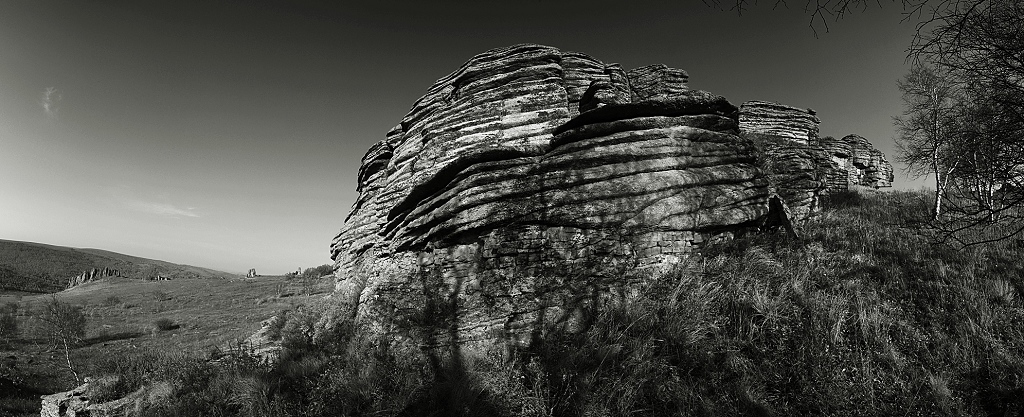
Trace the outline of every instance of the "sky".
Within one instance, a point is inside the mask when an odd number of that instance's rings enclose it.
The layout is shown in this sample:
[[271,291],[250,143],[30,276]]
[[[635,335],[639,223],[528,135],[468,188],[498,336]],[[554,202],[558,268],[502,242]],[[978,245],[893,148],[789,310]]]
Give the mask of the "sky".
[[234,272],[256,268],[260,274],[275,274],[330,263],[329,247],[356,197],[356,176],[362,154],[396,124],[431,84],[482,51],[522,43],[536,43],[584,53],[627,69],[659,63],[688,71],[691,87],[722,95],[737,105],[749,100],[767,100],[815,110],[822,121],[820,134],[840,137],[854,132],[872,141],[896,166],[895,188],[920,188],[925,181],[906,177],[896,159],[892,118],[903,111],[896,83],[910,68],[905,51],[913,34],[913,22],[904,22],[899,5],[884,2],[812,30],[801,0],[793,0],[787,9],[767,2],[742,13],[719,11],[695,0],[621,2],[608,0],[483,2],[466,0],[341,2],[93,1],[0,0],[0,238],[105,250]]

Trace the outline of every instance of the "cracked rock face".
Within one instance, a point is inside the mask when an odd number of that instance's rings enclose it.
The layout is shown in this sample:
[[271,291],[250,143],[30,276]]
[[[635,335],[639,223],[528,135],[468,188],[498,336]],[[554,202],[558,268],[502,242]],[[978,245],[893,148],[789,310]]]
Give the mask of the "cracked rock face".
[[687,257],[709,241],[768,225],[797,223],[817,211],[820,194],[857,184],[887,187],[892,168],[863,137],[819,138],[815,112],[769,102],[747,102],[739,109],[719,95],[689,89],[687,72],[657,64],[626,71],[616,64],[606,64],[587,55],[539,45],[518,45],[478,54],[454,72],[438,80],[387,135],[366,152],[357,178],[359,195],[331,248],[337,271],[337,294],[349,315],[380,334],[404,334],[421,346],[464,346],[466,342],[502,340],[525,343],[551,325],[571,326],[608,298],[628,293],[674,262]]
[[820,197],[825,194],[848,189],[854,185],[878,188],[891,186],[893,175],[892,166],[870,142],[858,135],[849,135],[840,139],[829,137],[819,137],[819,121],[814,111],[765,101],[750,101],[741,105],[739,112],[739,128],[742,136],[753,141],[762,152],[762,165],[769,180],[771,193],[780,197],[790,209],[793,220],[798,221],[804,220],[818,210]]
[[755,226],[767,212],[768,184],[757,164],[757,153],[751,141],[738,136],[737,108],[720,96],[687,88],[687,73],[660,65],[625,72],[617,64],[605,64],[589,56],[536,45],[520,45],[481,53],[451,74],[438,80],[389,134],[366,153],[359,173],[358,196],[341,232],[332,243],[332,257],[338,265],[338,292],[354,306],[356,318],[387,331],[410,321],[423,323],[424,306],[442,304],[451,307],[441,320],[446,331],[436,340],[514,338],[593,306],[599,296],[631,284],[621,273],[606,277],[594,271],[648,265],[679,258],[699,248],[707,239]]

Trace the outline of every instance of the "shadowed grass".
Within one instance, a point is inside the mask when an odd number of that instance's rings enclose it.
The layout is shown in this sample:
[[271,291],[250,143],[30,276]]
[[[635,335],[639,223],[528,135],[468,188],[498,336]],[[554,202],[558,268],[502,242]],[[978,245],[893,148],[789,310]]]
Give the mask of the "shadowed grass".
[[466,351],[462,359],[429,357],[410,340],[380,340],[342,319],[325,334],[312,331],[332,306],[326,302],[291,309],[275,330],[285,347],[280,360],[270,365],[240,354],[219,365],[173,366],[191,372],[171,373],[159,367],[115,371],[173,380],[176,394],[148,407],[146,415],[240,415],[244,416],[399,415],[617,416],[622,415],[772,416],[805,415],[867,416],[886,415],[1019,415],[1024,412],[1024,276],[1018,252],[1007,244],[958,250],[935,244],[917,228],[927,216],[927,197],[919,193],[848,192],[831,197],[822,213],[802,227],[800,241],[780,234],[755,235],[706,248],[703,258],[692,258],[628,296],[605,300],[586,328],[551,327],[532,347]]

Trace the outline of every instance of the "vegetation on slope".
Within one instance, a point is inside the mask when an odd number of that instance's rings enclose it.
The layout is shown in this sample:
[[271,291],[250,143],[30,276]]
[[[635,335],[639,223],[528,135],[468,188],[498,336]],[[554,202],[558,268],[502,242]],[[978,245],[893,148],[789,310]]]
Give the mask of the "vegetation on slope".
[[142,279],[153,278],[159,275],[172,278],[205,278],[216,277],[223,278],[236,276],[226,272],[150,259],[131,256],[102,250],[74,248],[16,241],[0,240],[0,292],[13,291],[32,293],[45,293],[61,291],[66,288],[68,279],[93,269],[111,268],[119,270],[126,277]]
[[[278,276],[266,276],[254,279],[178,279],[166,281],[150,281],[119,278],[107,278],[55,294],[0,296],[0,417],[39,415],[40,395],[69,390],[80,385],[67,363],[82,377],[91,377],[95,382],[109,375],[125,375],[122,381],[97,383],[96,399],[105,400],[117,398],[147,383],[164,379],[169,373],[188,370],[193,363],[211,372],[222,368],[206,364],[207,357],[221,357],[220,352],[246,338],[259,329],[261,320],[325,294],[333,288],[333,280],[327,279],[309,283]],[[67,358],[62,343],[54,347],[50,339],[53,335],[45,321],[47,305],[55,298],[81,312],[85,320],[84,337],[81,343],[71,345]]]
[[922,231],[908,227],[929,216],[928,196],[920,193],[843,193],[803,229],[800,242],[778,234],[753,235],[707,249],[705,257],[686,263],[634,296],[604,305],[590,327],[574,332],[550,329],[541,342],[527,348],[470,353],[437,366],[411,343],[377,339],[343,320],[330,334],[315,336],[312,329],[332,305],[324,301],[288,310],[277,331],[285,347],[280,360],[269,364],[242,352],[221,365],[179,355],[167,360],[143,360],[148,364],[174,364],[121,372],[122,376],[140,374],[174,382],[174,395],[147,403],[146,415],[233,415],[258,416],[341,415],[529,415],[546,416],[613,415],[1018,415],[1024,411],[1024,267],[1012,242],[960,251],[933,244]]

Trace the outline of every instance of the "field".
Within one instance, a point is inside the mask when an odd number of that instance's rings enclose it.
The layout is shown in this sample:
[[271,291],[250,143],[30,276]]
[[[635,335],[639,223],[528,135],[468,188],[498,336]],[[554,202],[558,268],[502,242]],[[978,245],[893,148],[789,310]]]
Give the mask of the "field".
[[[329,279],[319,281],[311,289],[312,295],[304,295],[301,280],[290,281],[280,275],[247,279],[181,279],[158,281],[113,278],[87,283],[54,295],[58,300],[81,308],[86,318],[86,336],[83,346],[71,350],[71,360],[80,376],[93,375],[92,369],[106,360],[153,352],[186,353],[201,357],[216,349],[226,349],[259,329],[261,321],[330,290],[333,284]],[[11,342],[5,349],[0,342],[0,415],[38,415],[39,395],[67,390],[77,385],[61,349],[51,349],[42,334],[42,324],[35,316],[52,295],[0,294],[0,305],[18,304],[18,325],[22,338]]]

